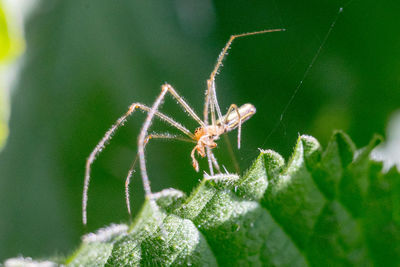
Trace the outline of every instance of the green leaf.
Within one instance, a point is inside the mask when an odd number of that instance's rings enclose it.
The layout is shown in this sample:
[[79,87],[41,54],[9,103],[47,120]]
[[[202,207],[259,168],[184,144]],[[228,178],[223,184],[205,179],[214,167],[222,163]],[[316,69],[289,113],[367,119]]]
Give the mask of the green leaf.
[[369,155],[381,139],[375,136],[365,148],[357,150],[348,136],[341,132],[335,132],[324,152],[315,138],[308,136],[300,136],[290,159],[286,165],[281,156],[273,151],[263,150],[250,168],[242,177],[232,174],[222,174],[205,178],[190,196],[186,197],[182,192],[172,189],[163,190],[155,195],[159,211],[154,211],[147,201],[129,229],[127,225],[114,225],[84,237],[81,246],[66,262],[69,266],[180,266],[184,265],[205,266],[397,266],[400,261],[400,173],[393,168],[387,172],[382,172],[382,163],[371,160]]

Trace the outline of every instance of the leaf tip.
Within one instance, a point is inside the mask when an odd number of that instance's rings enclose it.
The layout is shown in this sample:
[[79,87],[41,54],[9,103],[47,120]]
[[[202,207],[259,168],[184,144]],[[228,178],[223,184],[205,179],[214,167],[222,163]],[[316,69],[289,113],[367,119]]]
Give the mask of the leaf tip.
[[259,149],[264,159],[265,169],[269,178],[274,176],[278,173],[282,171],[282,170],[285,165],[285,161],[283,157],[278,153],[274,151],[269,149],[267,150]]
[[307,135],[301,135],[298,140],[302,142],[305,155],[305,157],[309,157],[313,156],[317,154],[320,154],[321,150],[321,146],[317,139],[311,136]]

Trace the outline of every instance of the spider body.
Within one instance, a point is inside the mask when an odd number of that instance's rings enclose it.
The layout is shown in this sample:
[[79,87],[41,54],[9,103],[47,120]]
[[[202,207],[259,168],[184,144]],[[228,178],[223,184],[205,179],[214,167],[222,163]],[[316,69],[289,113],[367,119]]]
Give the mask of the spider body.
[[[195,157],[195,150],[202,158],[206,156],[205,148],[214,149],[217,145],[216,140],[218,140],[221,135],[231,131],[241,126],[241,124],[250,118],[256,113],[256,109],[253,105],[248,103],[249,104],[245,104],[238,108],[235,104],[232,104],[227,114],[217,121],[215,125],[208,125],[204,127],[202,126],[197,128],[194,133],[195,141],[197,141],[197,145],[193,149],[191,153],[192,163],[193,166],[196,171],[199,171],[199,166],[197,161]],[[240,147],[240,132],[239,130],[238,139],[238,147]]]
[[[213,177],[215,168],[219,173],[220,171],[218,163],[212,151],[217,145],[216,141],[223,134],[238,128],[238,148],[240,148],[241,127],[242,123],[249,119],[256,111],[255,107],[251,104],[245,104],[238,108],[234,103],[230,106],[226,114],[222,115],[217,99],[215,85],[215,78],[226,54],[232,43],[235,38],[272,32],[284,31],[284,29],[271,29],[262,31],[232,35],[219,55],[216,64],[207,81],[207,86],[202,120],[176,91],[170,84],[162,84],[161,91],[151,107],[138,103],[131,104],[127,112],[119,118],[116,122],[106,133],[90,154],[86,162],[85,178],[84,182],[82,206],[82,214],[83,224],[87,224],[87,197],[89,185],[91,167],[97,156],[104,148],[106,144],[112,137],[116,130],[123,125],[127,118],[131,115],[138,109],[148,113],[138,138],[138,152],[128,172],[125,184],[126,203],[129,215],[131,214],[129,196],[129,185],[137,160],[139,161],[144,190],[147,198],[154,211],[158,211],[150,186],[150,182],[147,173],[145,154],[145,146],[149,143],[150,139],[172,139],[182,141],[195,143],[196,144],[191,153],[192,164],[195,170],[199,172],[199,165],[195,157],[196,152],[202,157],[207,157],[210,173]],[[160,112],[159,109],[167,93],[177,100],[178,103],[189,116],[197,122],[199,126],[193,133],[184,126],[170,117]],[[155,116],[179,131],[185,136],[180,135],[147,133]]]

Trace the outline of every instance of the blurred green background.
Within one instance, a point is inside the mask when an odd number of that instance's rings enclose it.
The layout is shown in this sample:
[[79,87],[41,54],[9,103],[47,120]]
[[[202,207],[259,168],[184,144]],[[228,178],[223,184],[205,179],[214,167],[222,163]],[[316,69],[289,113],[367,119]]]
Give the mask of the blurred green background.
[[[374,133],[385,134],[385,127],[389,117],[400,105],[400,5],[398,1],[275,1],[216,1],[179,0],[171,1],[97,0],[43,1],[39,2],[25,22],[26,48],[16,86],[11,96],[10,134],[6,145],[0,155],[0,262],[6,258],[20,255],[36,257],[69,253],[78,246],[82,234],[113,222],[129,222],[124,197],[124,180],[136,150],[137,135],[145,116],[139,112],[121,129],[93,166],[91,186],[89,192],[88,227],[81,224],[81,199],[85,160],[105,132],[133,101],[150,105],[159,93],[161,84],[167,81],[181,93],[197,112],[201,114],[206,81],[220,51],[231,34],[271,28],[287,28],[286,32],[251,37],[235,42],[217,80],[217,92],[223,111],[231,104],[254,103],[258,113],[242,127],[242,150],[236,151],[236,131],[229,136],[243,172],[259,152],[257,148],[273,149],[288,158],[299,134],[312,134],[324,145],[334,129],[344,129],[359,146],[365,145]],[[189,155],[193,145],[187,143],[154,141],[147,148],[148,167],[153,191],[173,187],[189,193],[203,176],[192,169]],[[280,121],[283,112],[341,6],[345,9],[315,64]],[[168,97],[162,109],[193,130],[197,125]],[[136,213],[144,200],[141,179],[137,172],[131,187],[132,205]],[[233,172],[232,160],[227,156],[225,143],[222,138],[216,151],[220,162]],[[159,133],[169,128],[156,121],[152,128]]]

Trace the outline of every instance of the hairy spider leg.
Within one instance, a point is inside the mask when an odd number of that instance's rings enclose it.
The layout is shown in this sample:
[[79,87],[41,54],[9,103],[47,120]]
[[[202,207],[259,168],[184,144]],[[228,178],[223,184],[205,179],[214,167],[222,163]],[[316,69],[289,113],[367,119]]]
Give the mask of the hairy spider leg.
[[177,100],[182,107],[184,111],[185,111],[195,120],[203,127],[207,126],[206,125],[192,109],[184,100],[174,89],[171,85],[167,84],[165,84],[161,87],[165,88],[166,91],[170,92],[173,97]]
[[139,161],[143,185],[146,199],[148,200],[157,220],[161,230],[163,232],[163,236],[165,236],[163,228],[161,219],[159,215],[160,214],[159,209],[152,195],[149,178],[147,173],[146,162],[144,151],[145,141],[149,127],[150,127],[154,117],[165,96],[168,91],[168,84],[163,84],[161,92],[156,99],[150,111],[149,111],[139,135],[138,140],[138,147]]
[[208,113],[211,112],[211,119],[214,125],[215,117],[215,108],[219,117],[220,121],[222,116],[219,106],[216,94],[215,87],[215,78],[219,70],[222,65],[223,60],[227,54],[227,52],[230,47],[232,43],[236,38],[248,36],[281,31],[285,31],[285,29],[267,29],[269,30],[255,31],[257,32],[244,33],[235,35],[231,35],[230,38],[220,53],[218,57],[217,62],[213,70],[210,75],[210,77],[207,81],[206,97],[205,102],[203,114],[204,116],[204,123],[208,124]]
[[[167,133],[159,134],[153,133],[148,135],[145,139],[144,144],[144,148],[145,148],[150,140],[157,139],[162,139],[177,140],[186,142],[197,143],[192,139],[191,139],[181,136],[174,135]],[[129,192],[129,187],[130,181],[134,171],[139,155],[140,154],[136,154],[136,156],[132,163],[125,181],[125,192],[126,202],[128,213],[131,217],[130,195]]]
[[238,134],[237,141],[238,149],[240,149],[241,139],[241,129],[242,121],[240,113],[238,108],[236,104],[231,104],[231,105],[228,110],[228,111],[225,116],[224,123],[225,125],[228,121],[228,119],[231,112],[236,112],[238,117]]
[[[201,127],[206,128],[207,122],[203,122],[184,100],[179,95],[170,84],[164,84],[165,88],[174,96],[181,105],[185,111],[187,111],[190,116],[199,123]],[[221,171],[220,170],[219,166],[214,156],[211,151],[212,156],[210,160],[209,154],[211,153],[207,153],[207,158],[209,163],[210,173],[213,173],[213,163],[215,167],[216,166],[217,171]],[[194,151],[192,151],[191,155],[193,160],[194,158]],[[195,168],[198,172],[198,164],[196,169],[196,166]],[[195,159],[194,162],[198,162]],[[218,107],[217,105],[218,109],[219,111],[219,105]],[[215,120],[213,125],[215,125]]]
[[[150,205],[157,214],[158,207],[152,195],[149,178],[147,172],[145,155],[144,153],[145,139],[148,134],[148,130],[150,127],[154,117],[156,114],[167,92],[170,92],[177,100],[181,105],[189,114],[192,118],[196,120],[203,128],[205,125],[197,115],[183,99],[178,94],[173,88],[170,84],[164,84],[159,95],[156,99],[150,111],[149,111],[138,138],[138,147],[139,161],[141,172],[144,189],[146,197],[149,201]],[[157,216],[160,226],[162,225],[161,218]]]
[[[167,116],[157,111],[160,104],[165,95],[169,91],[174,96],[184,109],[194,119],[204,128],[208,125],[208,119],[209,105],[211,105],[210,110],[212,117],[212,122],[215,126],[215,108],[217,111],[220,122],[222,117],[222,116],[215,92],[215,77],[218,73],[219,68],[222,66],[222,62],[230,46],[235,38],[240,37],[278,31],[282,31],[285,29],[275,29],[273,30],[266,30],[257,32],[245,33],[231,36],[221,53],[207,83],[206,98],[204,109],[204,118],[203,122],[184,100],[177,93],[170,84],[164,84],[162,87],[162,91],[151,109],[146,106],[139,103],[132,104],[127,112],[117,120],[115,124],[107,131],[105,135],[90,154],[86,162],[86,167],[82,205],[83,223],[87,224],[87,196],[90,179],[90,174],[91,166],[99,153],[104,149],[106,142],[110,140],[115,132],[137,108],[139,108],[149,113],[147,117],[141,133],[142,134],[146,135],[154,116],[156,116],[167,122],[194,140],[194,135],[183,126]],[[144,142],[145,136],[140,135],[138,143],[139,145],[139,157],[143,182],[147,198],[151,198],[151,191],[146,169],[144,155]],[[207,153],[207,157],[211,158],[212,164],[219,167],[215,158],[211,151]],[[157,209],[154,201],[151,205]],[[210,171],[213,172],[212,165]]]
[[216,109],[219,119],[221,119],[222,115],[216,96],[215,88],[215,84],[211,84],[209,79],[208,81],[207,79],[207,88],[210,88],[209,90],[207,89],[205,95],[206,95],[205,102],[203,117],[204,118],[203,120],[206,125],[209,125],[208,113],[211,113],[211,125],[215,125],[216,121],[215,111]]
[[[146,112],[150,112],[150,108],[140,103],[132,103],[127,112],[116,121],[112,127],[108,130],[104,136],[96,146],[89,156],[86,162],[85,178],[84,183],[82,203],[82,216],[83,224],[86,225],[87,223],[87,210],[88,192],[90,177],[91,166],[100,152],[104,149],[106,144],[112,137],[118,128],[122,126],[129,116],[133,114],[136,109],[140,109]],[[166,122],[179,130],[190,138],[194,140],[194,135],[186,128],[182,125],[164,114],[159,112],[155,112],[155,116]]]
[[206,147],[207,158],[210,170],[210,175],[213,176],[214,174],[213,169],[213,165],[217,172],[221,173],[220,172],[220,168],[216,159],[211,149],[212,148]]

